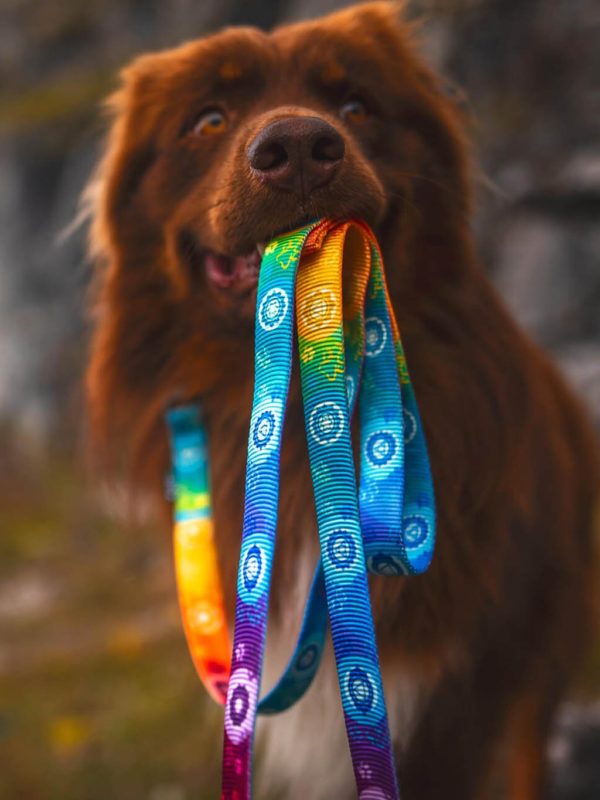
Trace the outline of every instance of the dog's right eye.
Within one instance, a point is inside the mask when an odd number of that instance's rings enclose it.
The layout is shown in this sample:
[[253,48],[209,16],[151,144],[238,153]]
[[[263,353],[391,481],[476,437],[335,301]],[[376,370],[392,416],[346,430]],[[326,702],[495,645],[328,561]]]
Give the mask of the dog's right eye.
[[339,111],[340,117],[345,121],[353,123],[361,123],[367,120],[368,116],[369,116],[367,107],[361,98],[355,97],[351,97],[348,101],[343,104]]
[[203,137],[221,135],[227,128],[227,119],[224,113],[218,109],[210,109],[202,114],[195,123],[191,131],[192,134]]

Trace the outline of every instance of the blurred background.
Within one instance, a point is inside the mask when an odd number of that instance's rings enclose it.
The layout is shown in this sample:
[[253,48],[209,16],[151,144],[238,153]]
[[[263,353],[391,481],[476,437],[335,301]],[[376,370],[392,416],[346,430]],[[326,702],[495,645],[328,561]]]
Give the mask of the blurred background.
[[[85,476],[81,452],[83,433],[80,383],[87,333],[84,308],[91,273],[84,254],[85,230],[69,231],[80,193],[99,154],[103,133],[99,102],[115,86],[118,67],[142,51],[170,46],[227,24],[271,25],[322,13],[350,3],[323,0],[0,0],[0,764],[1,800],[93,800],[105,797],[132,800],[187,800],[214,797],[220,754],[219,716],[206,700],[188,659],[178,619],[168,537],[148,523],[127,524]],[[595,0],[422,0],[408,4],[409,15],[423,18],[423,47],[429,59],[457,85],[474,117],[473,135],[481,171],[476,231],[484,262],[516,316],[544,348],[553,353],[600,423],[600,46],[600,7]],[[600,795],[600,655],[595,653],[561,714],[550,753],[554,769],[553,800],[597,800]]]

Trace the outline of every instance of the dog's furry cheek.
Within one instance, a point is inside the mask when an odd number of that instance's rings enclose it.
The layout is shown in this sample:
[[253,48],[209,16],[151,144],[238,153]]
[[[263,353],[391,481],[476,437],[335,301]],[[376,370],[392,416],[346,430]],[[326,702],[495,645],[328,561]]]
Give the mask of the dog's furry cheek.
[[175,298],[181,300],[190,293],[192,286],[192,277],[193,263],[196,257],[196,248],[195,241],[185,226],[181,227],[175,222],[166,227],[166,236],[165,247],[166,253],[165,266]]

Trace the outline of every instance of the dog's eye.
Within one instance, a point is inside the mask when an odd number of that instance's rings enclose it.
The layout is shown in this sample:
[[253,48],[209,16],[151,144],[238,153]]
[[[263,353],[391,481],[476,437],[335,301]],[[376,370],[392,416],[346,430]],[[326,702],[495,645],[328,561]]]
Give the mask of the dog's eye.
[[365,103],[361,100],[357,98],[352,98],[342,105],[339,112],[341,118],[346,121],[353,123],[360,123],[365,121],[368,116],[368,112]]
[[193,128],[193,133],[200,136],[213,136],[222,134],[227,129],[227,120],[224,113],[217,109],[212,109],[202,114],[196,122]]

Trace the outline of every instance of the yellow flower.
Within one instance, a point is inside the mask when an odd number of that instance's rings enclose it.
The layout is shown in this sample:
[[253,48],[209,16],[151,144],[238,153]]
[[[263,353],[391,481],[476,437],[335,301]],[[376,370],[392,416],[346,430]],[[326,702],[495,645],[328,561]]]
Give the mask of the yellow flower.
[[302,292],[298,302],[298,332],[300,337],[312,341],[320,341],[330,336],[341,324],[341,300],[330,286],[322,286],[311,289],[307,292]]
[[69,756],[77,754],[89,741],[91,734],[91,726],[88,720],[80,716],[65,716],[58,717],[50,723],[48,730],[48,737],[50,744],[56,755],[61,756]]

